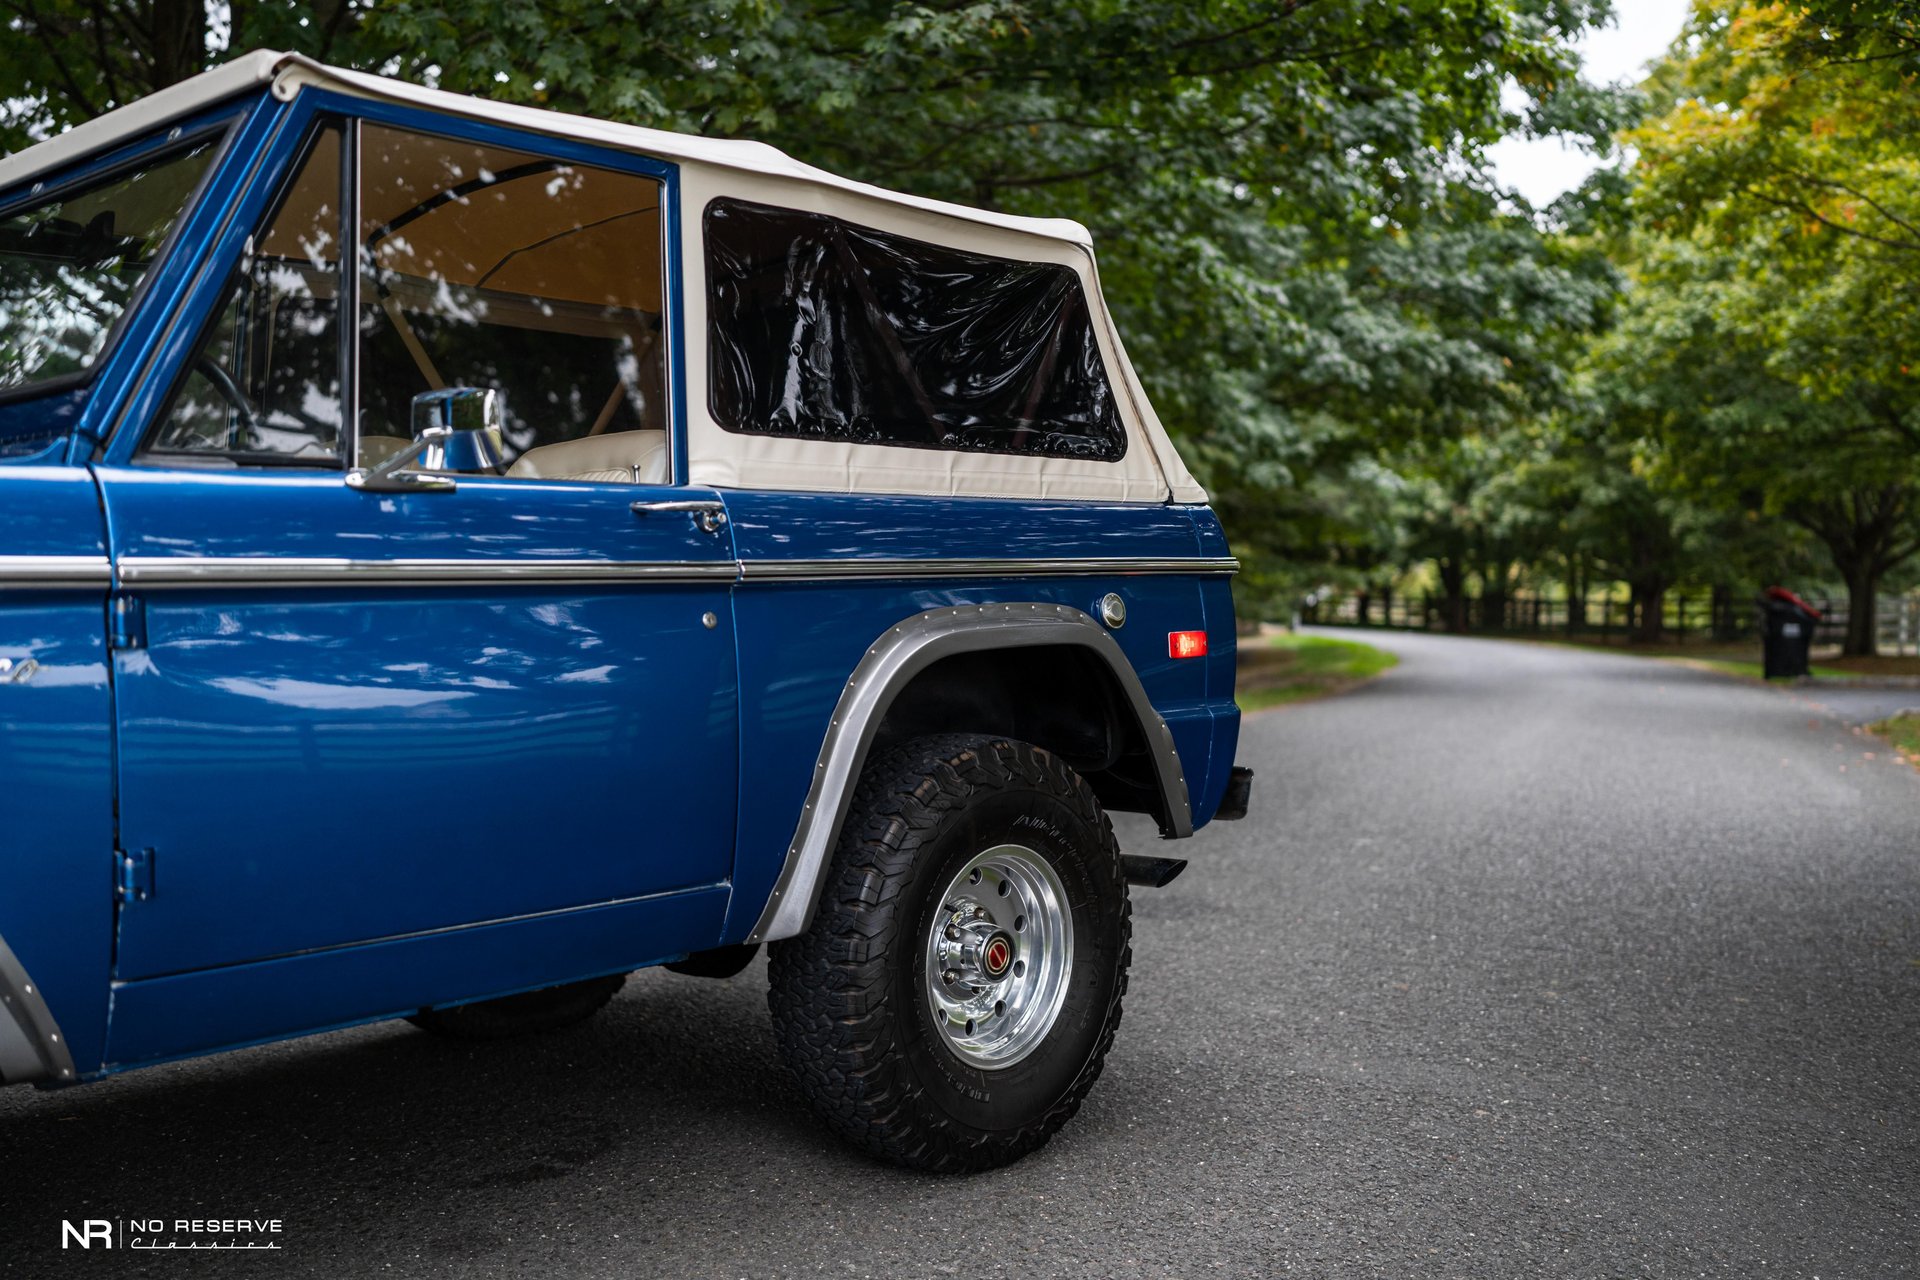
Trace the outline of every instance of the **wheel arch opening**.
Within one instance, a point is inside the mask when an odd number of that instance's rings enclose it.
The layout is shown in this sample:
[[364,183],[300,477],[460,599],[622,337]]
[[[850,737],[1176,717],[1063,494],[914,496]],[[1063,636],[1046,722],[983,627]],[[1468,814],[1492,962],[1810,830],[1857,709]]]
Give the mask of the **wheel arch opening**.
[[1165,831],[1172,827],[1169,798],[1162,791],[1147,732],[1106,660],[1088,645],[1054,643],[963,652],[940,658],[915,674],[893,697],[869,747],[869,758],[903,741],[936,734],[963,732],[1004,736],[1045,748],[1086,778],[1105,809],[1152,814]]

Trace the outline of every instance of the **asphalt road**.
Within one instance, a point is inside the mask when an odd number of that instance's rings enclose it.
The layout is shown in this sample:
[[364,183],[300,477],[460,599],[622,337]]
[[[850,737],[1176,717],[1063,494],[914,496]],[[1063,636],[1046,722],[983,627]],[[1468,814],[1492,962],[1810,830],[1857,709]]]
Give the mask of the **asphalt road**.
[[[843,1150],[814,1125],[772,1057],[760,964],[729,983],[642,974],[594,1025],[513,1046],[468,1049],[392,1024],[162,1068],[63,1093],[0,1092],[0,1274],[450,1276],[1587,1276],[1872,1277],[1920,1273],[1920,775],[1800,698],[1685,668],[1544,646],[1399,635],[1402,667],[1351,695],[1249,717],[1241,757],[1260,771],[1254,818],[1208,830],[1184,849],[1195,865],[1169,890],[1137,892],[1134,979],[1116,1051],[1086,1108],[1050,1147],[1010,1170],[963,1180],[900,1173]],[[58,1250],[63,1217],[280,1216],[280,1254],[195,1257]]]
[[1877,682],[1869,680],[1842,683],[1836,680],[1792,686],[1793,695],[1856,724],[1873,723],[1904,712],[1920,711],[1920,688],[1911,683]]

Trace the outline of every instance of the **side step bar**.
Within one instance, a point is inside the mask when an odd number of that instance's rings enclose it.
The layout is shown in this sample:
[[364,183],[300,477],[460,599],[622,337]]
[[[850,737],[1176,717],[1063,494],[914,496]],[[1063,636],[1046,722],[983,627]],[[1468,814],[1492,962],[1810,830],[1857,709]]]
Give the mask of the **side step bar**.
[[1155,888],[1163,888],[1184,871],[1188,864],[1186,860],[1132,855],[1123,855],[1121,859],[1125,878],[1129,884]]
[[[1125,878],[1129,884],[1154,888],[1165,887],[1181,874],[1188,865],[1187,860],[1133,855],[1123,855],[1121,859]],[[1245,766],[1235,766],[1231,769],[1229,781],[1224,797],[1214,816],[1216,820],[1238,820],[1246,817],[1249,807],[1253,770]]]

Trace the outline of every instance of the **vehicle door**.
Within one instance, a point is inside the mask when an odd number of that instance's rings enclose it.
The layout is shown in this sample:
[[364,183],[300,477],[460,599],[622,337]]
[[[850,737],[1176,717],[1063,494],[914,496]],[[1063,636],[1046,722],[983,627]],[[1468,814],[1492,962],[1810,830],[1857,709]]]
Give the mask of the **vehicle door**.
[[[126,861],[115,975],[123,983],[376,942],[427,938],[638,898],[685,899],[669,939],[631,941],[635,963],[716,933],[733,856],[737,715],[730,598],[735,561],[717,494],[679,484],[672,458],[671,167],[438,120],[432,133],[387,122],[315,118],[156,414],[97,470],[118,580],[114,611],[120,846]],[[428,444],[414,430],[471,413],[467,428]],[[523,985],[562,978],[529,953]]]

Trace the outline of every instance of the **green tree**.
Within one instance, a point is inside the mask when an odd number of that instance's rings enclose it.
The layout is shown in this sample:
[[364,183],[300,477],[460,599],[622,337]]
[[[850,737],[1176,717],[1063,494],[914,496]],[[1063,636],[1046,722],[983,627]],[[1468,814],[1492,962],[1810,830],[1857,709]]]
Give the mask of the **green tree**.
[[1636,285],[1619,327],[1595,349],[1596,378],[1607,415],[1616,423],[1630,423],[1658,444],[1675,486],[1723,512],[1749,511],[1770,521],[1792,523],[1817,539],[1848,593],[1847,654],[1872,654],[1876,648],[1876,599],[1883,579],[1920,549],[1920,502],[1916,502],[1916,455],[1900,432],[1889,429],[1872,401],[1824,393],[1795,380],[1781,365],[1780,351],[1750,319],[1759,308],[1791,309],[1796,300],[1773,294],[1760,263],[1697,232],[1686,240],[1650,241],[1634,274]]
[[1748,508],[1801,526],[1822,544],[1849,594],[1848,654],[1874,652],[1876,596],[1883,578],[1920,549],[1920,394],[1920,104],[1913,22],[1886,3],[1759,4],[1746,0],[1699,0],[1678,53],[1649,82],[1656,113],[1626,136],[1638,150],[1633,304],[1606,354],[1616,411],[1641,417],[1657,432],[1684,481],[1725,509]]
[[[1616,287],[1603,262],[1543,235],[1529,212],[1494,189],[1482,149],[1511,131],[1570,130],[1600,140],[1625,121],[1629,104],[1579,81],[1569,39],[1607,14],[1607,0],[1226,0],[1197,7],[1146,0],[978,0],[932,5],[873,0],[691,0],[648,6],[590,0],[472,0],[458,7],[421,0],[340,0],[318,7],[236,2],[223,25],[197,4],[98,0],[0,0],[0,90],[11,144],[56,129],[169,82],[236,48],[270,44],[483,95],[675,129],[764,139],[814,163],[886,185],[1012,211],[1077,217],[1095,230],[1106,287],[1157,407],[1250,551],[1325,564],[1329,547],[1312,539],[1329,482],[1364,474],[1357,461],[1395,442],[1446,438],[1522,417],[1564,384],[1565,350]],[[1523,90],[1522,108],[1502,105],[1504,84]],[[1285,581],[1288,571],[1257,571],[1247,581]]]
[[[1723,1],[1698,5],[1689,32],[1696,50],[1656,78],[1671,101],[1668,109],[1628,135],[1640,151],[1641,215],[1654,229],[1676,236],[1701,231],[1707,242],[1739,255],[1746,290],[1726,292],[1729,319],[1762,337],[1770,347],[1769,370],[1823,399],[1853,401],[1884,431],[1920,451],[1920,308],[1920,96],[1909,60],[1860,32],[1839,40],[1801,6]],[[1816,61],[1810,49],[1839,43]]]

